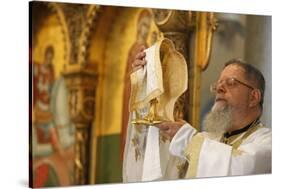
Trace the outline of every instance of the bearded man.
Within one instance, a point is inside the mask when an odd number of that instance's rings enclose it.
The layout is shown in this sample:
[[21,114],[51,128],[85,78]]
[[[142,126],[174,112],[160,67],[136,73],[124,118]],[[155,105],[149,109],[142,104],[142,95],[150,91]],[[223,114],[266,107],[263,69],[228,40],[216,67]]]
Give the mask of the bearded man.
[[[220,176],[243,175],[271,173],[271,164],[272,148],[271,129],[266,127],[261,123],[260,118],[262,114],[265,85],[265,81],[261,72],[251,65],[244,62],[238,59],[234,59],[227,62],[224,67],[217,82],[211,86],[211,90],[216,96],[214,104],[212,108],[203,121],[204,131],[199,132],[189,124],[183,120],[174,122],[166,122],[156,125],[160,130],[161,135],[171,140],[169,148],[169,152],[173,155],[187,161],[188,165],[187,171],[185,175],[186,178],[195,178]],[[146,64],[144,52],[140,52],[133,63],[133,70],[139,69]]]

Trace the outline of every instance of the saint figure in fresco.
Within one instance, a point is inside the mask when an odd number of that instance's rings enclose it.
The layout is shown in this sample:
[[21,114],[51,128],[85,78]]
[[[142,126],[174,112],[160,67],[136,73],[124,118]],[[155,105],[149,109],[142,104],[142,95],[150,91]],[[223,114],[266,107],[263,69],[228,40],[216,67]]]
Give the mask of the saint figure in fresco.
[[65,186],[71,184],[72,166],[71,160],[74,155],[72,147],[74,142],[74,127],[70,120],[67,100],[68,96],[67,90],[63,76],[55,80],[54,61],[53,63],[55,52],[53,46],[47,46],[44,56],[44,60],[43,64],[33,63],[33,104],[32,135],[32,146],[33,168],[33,187],[56,186]]

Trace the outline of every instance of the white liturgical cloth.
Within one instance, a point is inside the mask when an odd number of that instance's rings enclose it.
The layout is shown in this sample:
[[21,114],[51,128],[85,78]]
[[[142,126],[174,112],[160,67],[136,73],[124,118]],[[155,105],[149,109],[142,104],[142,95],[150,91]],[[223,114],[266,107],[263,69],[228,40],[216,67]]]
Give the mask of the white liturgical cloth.
[[[175,50],[173,43],[167,39],[162,39],[152,46],[145,50],[146,55],[145,57],[147,64],[141,69],[131,74],[131,81],[130,112],[130,121],[136,118],[136,111],[141,112],[142,119],[148,112],[151,99],[158,99],[157,112],[163,119],[172,121],[174,120],[173,115],[174,105],[177,99],[187,88],[187,65],[183,56]],[[159,129],[152,126],[136,125],[132,125],[129,120],[124,156],[123,167],[123,181],[126,182],[143,181],[160,180],[164,178],[169,162],[175,161],[170,156],[168,150],[169,142],[164,143],[160,141],[159,133]]]

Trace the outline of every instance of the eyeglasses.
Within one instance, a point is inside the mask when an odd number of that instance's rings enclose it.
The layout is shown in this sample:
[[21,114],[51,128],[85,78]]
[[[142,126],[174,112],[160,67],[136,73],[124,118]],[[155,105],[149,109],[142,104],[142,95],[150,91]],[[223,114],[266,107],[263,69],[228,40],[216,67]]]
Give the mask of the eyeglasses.
[[227,78],[227,79],[219,81],[214,83],[210,86],[210,90],[212,93],[216,93],[218,88],[218,85],[225,85],[225,87],[229,89],[234,87],[237,86],[238,83],[247,87],[253,90],[254,90],[254,87],[251,86],[235,78]]

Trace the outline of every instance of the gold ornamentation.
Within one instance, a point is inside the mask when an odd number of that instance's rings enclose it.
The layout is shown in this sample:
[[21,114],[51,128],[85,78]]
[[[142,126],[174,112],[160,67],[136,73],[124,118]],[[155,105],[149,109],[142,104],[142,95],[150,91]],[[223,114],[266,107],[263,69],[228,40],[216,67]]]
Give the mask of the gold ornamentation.
[[186,161],[182,163],[180,162],[177,166],[179,178],[184,178],[187,170],[188,169],[188,165],[189,165],[187,161]]
[[136,147],[135,150],[135,160],[138,161],[141,156],[141,155],[139,147]]
[[234,149],[233,147],[232,152],[232,156],[236,157],[237,156],[241,156],[244,152],[245,151]]
[[87,56],[89,53],[88,45],[90,36],[93,29],[95,29],[96,23],[97,18],[101,8],[99,5],[89,5],[88,11],[87,12],[86,19],[84,22],[81,33],[80,40],[80,45],[78,51],[78,63],[86,66],[86,60]]
[[91,132],[91,124],[94,118],[95,93],[97,82],[97,77],[96,70],[89,66],[82,69],[81,68],[75,69],[68,69],[63,73],[65,78],[68,89],[70,92],[69,98],[70,110],[70,114],[71,118],[74,123],[76,128],[75,139],[75,157],[74,172],[75,184],[84,184],[88,183],[88,173],[87,164],[89,163],[89,159],[90,155],[89,150],[90,137],[89,136]]
[[132,138],[132,143],[134,147],[138,146],[139,144],[139,140],[137,135],[135,133],[133,140]]
[[135,160],[138,161],[141,156],[141,153],[139,145],[140,145],[139,139],[137,134],[135,134],[132,140],[132,143],[135,149]]
[[231,145],[232,142],[236,140],[239,136],[241,136],[241,134],[239,135],[240,134],[236,135],[235,135],[228,138],[224,137],[222,137],[221,142],[227,144]]
[[189,159],[189,166],[188,171],[186,175],[186,178],[195,178],[197,174],[197,170],[198,166],[200,151],[201,151],[201,147],[204,141],[204,137],[202,135],[198,134],[197,134],[193,136],[190,143],[187,146],[184,153],[186,158]]
[[86,20],[87,15],[86,15],[88,7],[88,5],[80,4],[60,4],[61,7],[65,16],[71,42],[71,45],[70,64],[77,64],[78,62],[78,56],[79,42],[79,38],[80,38],[84,22],[84,20]]

